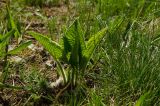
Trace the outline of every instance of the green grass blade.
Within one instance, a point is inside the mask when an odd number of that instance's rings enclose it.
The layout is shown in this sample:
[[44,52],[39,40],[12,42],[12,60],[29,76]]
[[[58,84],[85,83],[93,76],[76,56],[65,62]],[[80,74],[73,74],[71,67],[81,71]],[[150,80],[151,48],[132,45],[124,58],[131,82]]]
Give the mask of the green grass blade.
[[14,34],[15,30],[13,29],[7,33],[3,36],[2,35],[1,42],[0,43],[4,42]]
[[8,52],[8,54],[9,54],[13,55],[18,53],[29,46],[31,43],[32,45],[32,41],[28,41],[22,44],[16,48]]
[[13,29],[7,33],[3,36],[2,37],[0,43],[0,50],[5,47],[5,46],[8,42],[9,38],[13,35],[14,35],[15,30]]
[[160,40],[160,35],[158,35],[152,39],[151,44],[155,44],[159,42]]
[[146,98],[149,94],[149,92],[145,93],[145,94],[140,96],[140,97],[136,103],[135,106],[142,106],[142,105]]
[[13,17],[11,15],[9,8],[7,6],[7,16],[8,22],[11,28],[11,29],[15,29],[16,30],[14,34],[15,38],[21,37],[20,36],[20,34],[14,21]]
[[0,82],[0,88],[8,88],[12,89],[21,90],[25,88],[23,87],[16,86],[5,84],[4,84]]

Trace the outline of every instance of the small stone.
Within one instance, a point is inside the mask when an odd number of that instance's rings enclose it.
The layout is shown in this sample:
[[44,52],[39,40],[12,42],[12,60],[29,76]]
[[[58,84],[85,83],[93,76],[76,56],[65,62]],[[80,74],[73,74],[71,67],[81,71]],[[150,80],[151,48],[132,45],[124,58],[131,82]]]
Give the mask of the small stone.
[[61,85],[62,83],[63,85],[63,79],[64,78],[60,77],[54,82],[53,82],[50,84],[51,88],[55,88]]
[[47,60],[45,64],[50,67],[51,67],[53,66],[52,62],[53,64],[52,60]]
[[32,44],[27,47],[33,51],[37,50],[36,49],[36,46],[33,44]]
[[16,62],[17,63],[22,62],[26,61],[25,60],[18,56],[12,56],[10,59],[11,62]]

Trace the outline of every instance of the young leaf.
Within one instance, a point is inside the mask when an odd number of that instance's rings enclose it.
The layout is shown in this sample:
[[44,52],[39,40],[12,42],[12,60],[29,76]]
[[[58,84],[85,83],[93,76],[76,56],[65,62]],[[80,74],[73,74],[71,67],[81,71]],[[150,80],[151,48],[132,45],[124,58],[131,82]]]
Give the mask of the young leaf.
[[60,59],[62,57],[63,51],[61,46],[57,43],[53,41],[47,37],[44,36],[44,35],[34,32],[27,32],[32,36],[43,45],[44,48],[52,55],[54,59]]
[[3,36],[2,35],[0,43],[4,42],[14,34],[15,30],[13,28],[12,30],[8,32]]
[[87,40],[86,47],[86,48],[82,54],[83,54],[83,61],[81,62],[84,62],[80,64],[83,65],[81,67],[85,68],[93,53],[95,49],[105,35],[105,34],[107,30],[107,28],[105,28],[103,29],[96,34],[92,36],[89,40],[88,42]]
[[28,41],[22,44],[16,48],[8,52],[8,54],[12,54],[10,55],[16,54],[21,51],[27,47],[31,44],[32,44],[32,41]]
[[70,61],[69,59],[71,66],[72,64],[72,68],[73,67],[79,68],[78,67],[77,65],[79,64],[79,48],[80,42],[79,37],[80,39],[80,34],[78,28],[78,23],[76,20],[73,25],[73,29],[74,33],[73,32],[74,36],[72,36],[73,38],[74,43],[73,43],[71,51]]
[[[66,58],[63,60],[67,60],[67,62],[69,61],[71,63],[78,64],[82,57],[82,52],[86,47],[84,39],[84,32],[83,32],[80,24],[77,18],[66,31],[63,37],[63,42],[62,44],[64,48],[64,51],[63,58]],[[78,58],[80,59],[77,59]]]
[[8,41],[11,36],[14,35],[15,30],[13,29],[7,33],[3,36],[2,37],[0,41],[0,51],[3,47],[4,48]]
[[[68,49],[67,50],[71,51],[75,43],[75,37],[78,36],[81,44],[80,44],[82,49],[85,49],[86,47],[84,39],[84,35],[83,37],[84,33],[85,32],[83,32],[79,22],[77,18],[73,23],[72,25],[71,23],[71,25],[65,33],[64,38],[66,41],[63,43],[67,42],[68,44],[67,43],[68,47],[67,45]],[[66,46],[66,44],[64,44],[64,49]]]
[[71,52],[70,59],[69,61],[72,66],[73,67],[78,68],[79,60],[80,56],[79,58],[79,39],[77,36],[75,39],[75,44],[74,44]]
[[140,96],[140,97],[136,103],[135,106],[142,106],[143,103],[147,97],[150,93],[151,92],[146,92],[145,94]]
[[72,67],[72,68],[71,72],[72,70],[71,75],[72,73],[71,80],[72,84],[75,85],[77,77],[79,66],[79,60],[81,57],[80,58],[81,54],[80,53],[82,52],[79,51],[80,49],[79,50],[80,46],[80,41],[79,37],[80,38],[78,30],[77,32],[78,27],[76,21],[75,23],[75,30],[74,28],[75,32],[75,35],[74,40],[75,38],[74,42],[75,41],[71,51],[70,60],[69,61]]
[[10,37],[14,34],[15,30],[12,29],[12,30],[3,36],[1,36],[0,43],[0,57],[5,57],[6,54],[4,50],[5,47],[8,42]]
[[12,16],[11,15],[9,8],[8,6],[7,9],[7,13],[8,23],[11,28],[11,29],[15,29],[16,30],[14,34],[15,38],[21,37],[20,36],[20,34],[14,21]]

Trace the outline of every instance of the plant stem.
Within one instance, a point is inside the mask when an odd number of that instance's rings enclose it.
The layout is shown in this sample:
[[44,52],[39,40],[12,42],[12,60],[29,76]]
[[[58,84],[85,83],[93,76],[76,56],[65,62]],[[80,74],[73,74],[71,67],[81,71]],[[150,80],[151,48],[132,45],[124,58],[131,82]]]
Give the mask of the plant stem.
[[8,50],[8,45],[6,45],[5,50],[6,56],[5,54],[4,60],[3,69],[2,78],[3,76],[2,81],[4,83],[5,83],[7,76],[8,70],[8,66],[9,64],[7,58],[8,60],[8,54],[7,56]]
[[26,88],[22,87],[14,86],[6,84],[0,83],[0,88],[4,88],[17,89],[23,89],[24,90]]

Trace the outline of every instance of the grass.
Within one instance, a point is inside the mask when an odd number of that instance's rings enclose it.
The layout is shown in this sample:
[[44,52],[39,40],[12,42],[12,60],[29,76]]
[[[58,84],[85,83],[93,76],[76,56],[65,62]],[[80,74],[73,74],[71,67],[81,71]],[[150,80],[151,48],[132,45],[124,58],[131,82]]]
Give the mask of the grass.
[[[0,104],[31,105],[53,105],[86,106],[121,106],[125,105],[146,106],[156,106],[160,105],[160,95],[159,97],[160,87],[159,83],[160,81],[160,47],[159,34],[160,28],[159,26],[160,20],[159,16],[160,12],[160,2],[156,0],[141,0],[137,1],[133,0],[85,0],[73,1],[69,0],[55,1],[51,1],[54,5],[48,5],[47,1],[39,0],[22,2],[21,0],[15,1],[14,0],[9,3],[0,3],[3,8],[0,8],[0,24],[0,36],[3,36],[12,29],[18,32],[13,34],[16,39],[10,42],[7,46],[14,45],[19,48],[23,47],[25,48],[21,52],[17,52],[17,50],[10,52],[13,53],[6,58],[0,59],[0,69],[7,69],[7,76],[4,83],[2,80],[0,83],[0,100]],[[66,58],[69,61],[62,61],[58,56],[62,53],[56,54],[56,49],[51,50],[51,47],[46,47],[42,44],[44,48],[33,38],[26,31],[33,31],[37,33],[41,33],[41,38],[45,37],[47,42],[39,42],[41,43],[47,43],[49,39],[53,40],[54,44],[58,43],[63,47],[70,45],[67,50]],[[88,48],[92,46],[92,44],[95,40],[93,35],[106,27],[107,31],[103,39],[97,45],[94,52],[89,49],[84,52],[76,48],[82,48],[81,37],[73,38],[74,35],[78,36],[83,33],[84,41]],[[33,46],[32,50],[17,43],[17,38],[21,38],[20,41],[24,42],[28,40],[32,40]],[[58,79],[63,73],[67,74],[62,77],[65,83],[51,89],[50,84],[62,79]],[[72,30],[77,28],[71,28],[70,26],[78,16],[82,33],[77,30]],[[18,63],[10,61],[10,59],[15,56],[21,57],[24,61]],[[83,62],[79,62],[77,57],[85,57],[88,51],[91,52],[86,63],[84,58]],[[8,25],[7,22],[6,5],[8,5],[10,9],[9,21],[13,24]],[[61,38],[65,37],[70,40],[69,44],[62,43]],[[10,63],[6,66],[2,67],[4,60]],[[73,86],[69,86],[70,82],[76,87],[73,90]],[[80,69],[85,69],[82,74]],[[57,70],[63,69],[62,73]],[[79,41],[79,43],[72,43],[75,41]],[[68,76],[65,80],[64,76]],[[3,73],[0,77],[3,78]],[[9,96],[13,98],[6,98]],[[90,38],[94,38],[91,41]],[[83,67],[82,63],[85,64]],[[60,64],[61,68],[58,67]],[[32,35],[33,37],[38,38]]]
[[[145,98],[146,104],[143,105],[152,104],[154,104],[152,103],[158,104],[159,98],[158,96],[154,96],[152,95],[157,95],[159,87],[159,64],[159,55],[158,51],[151,43],[148,38],[143,37],[148,35],[138,35],[137,32],[132,32],[132,37],[129,45],[128,46],[118,50],[110,51],[108,57],[107,55],[108,61],[108,65],[105,70],[108,74],[107,78],[109,83],[114,88],[110,89],[112,92],[112,96],[115,97],[115,102],[120,105],[128,104],[133,101],[134,102],[139,99],[140,96],[146,94],[144,93],[149,93],[149,95]],[[114,55],[114,57],[110,57],[110,55]],[[139,36],[138,38],[136,37]],[[114,94],[115,91],[115,96]]]

